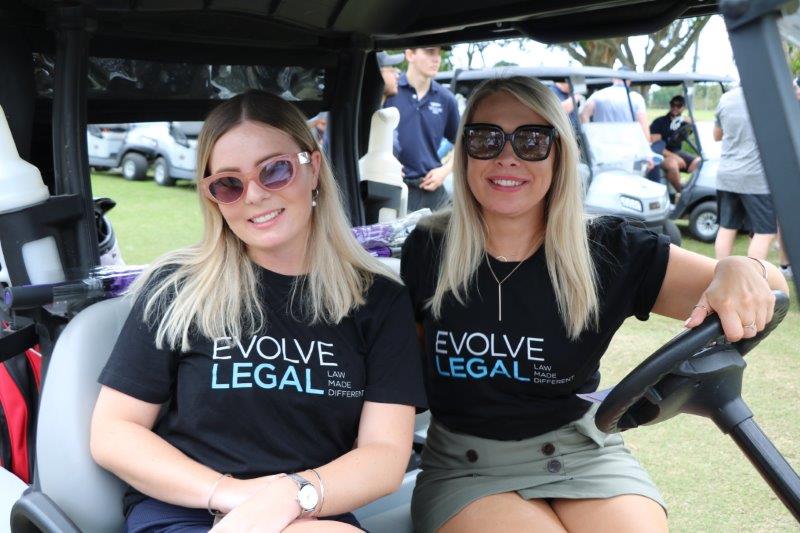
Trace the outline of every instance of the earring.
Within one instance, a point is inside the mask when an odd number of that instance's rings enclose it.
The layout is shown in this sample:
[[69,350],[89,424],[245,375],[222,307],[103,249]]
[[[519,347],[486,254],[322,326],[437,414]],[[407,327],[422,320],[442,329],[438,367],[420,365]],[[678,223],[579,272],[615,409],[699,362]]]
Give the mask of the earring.
[[312,207],[316,207],[317,205],[317,199],[319,196],[319,189],[317,188],[313,190],[312,195],[312,204],[311,202]]

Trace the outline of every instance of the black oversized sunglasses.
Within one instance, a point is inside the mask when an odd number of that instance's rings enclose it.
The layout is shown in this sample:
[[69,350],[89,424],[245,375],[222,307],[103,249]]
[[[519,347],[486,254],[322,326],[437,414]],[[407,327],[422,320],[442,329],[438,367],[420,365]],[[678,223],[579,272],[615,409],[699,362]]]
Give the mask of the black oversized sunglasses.
[[472,123],[464,126],[464,133],[463,137],[465,150],[469,156],[475,159],[486,160],[498,157],[504,148],[506,142],[511,141],[513,152],[521,159],[527,161],[540,161],[545,159],[549,156],[550,150],[557,133],[553,126],[545,125],[524,125],[517,128],[511,133],[507,133],[497,125],[484,123]]

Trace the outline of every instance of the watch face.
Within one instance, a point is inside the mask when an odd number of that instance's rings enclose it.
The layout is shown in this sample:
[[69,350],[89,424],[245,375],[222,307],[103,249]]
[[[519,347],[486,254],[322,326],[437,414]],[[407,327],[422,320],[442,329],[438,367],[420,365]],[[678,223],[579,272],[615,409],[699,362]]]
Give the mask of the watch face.
[[310,485],[304,485],[298,492],[297,498],[300,505],[304,510],[309,511],[315,509],[318,502],[318,495],[314,486],[309,484]]

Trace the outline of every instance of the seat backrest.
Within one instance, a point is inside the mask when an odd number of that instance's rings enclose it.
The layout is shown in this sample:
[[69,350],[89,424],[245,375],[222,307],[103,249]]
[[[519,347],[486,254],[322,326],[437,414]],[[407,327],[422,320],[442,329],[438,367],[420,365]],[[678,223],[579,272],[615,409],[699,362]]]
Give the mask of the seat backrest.
[[48,367],[41,398],[36,441],[37,465],[41,491],[53,500],[82,531],[100,532],[121,530],[123,525],[122,500],[124,485],[120,480],[96,464],[91,458],[89,442],[91,416],[100,388],[97,379],[107,360],[130,310],[131,302],[129,298],[117,298],[95,304],[80,312],[66,327],[57,341]]
[[[37,431],[37,465],[41,491],[57,504],[81,531],[94,532],[119,531],[123,528],[122,498],[125,486],[120,480],[96,464],[91,457],[89,442],[91,416],[100,388],[97,380],[112,350],[130,310],[131,299],[117,298],[95,304],[82,311],[67,325],[57,342],[50,361],[42,392]],[[401,490],[358,510],[359,516],[376,531],[412,531],[408,506],[417,471],[406,474]],[[425,413],[418,416],[416,429],[422,435],[427,427],[428,417]],[[399,272],[399,259],[383,258],[383,262],[395,271]]]

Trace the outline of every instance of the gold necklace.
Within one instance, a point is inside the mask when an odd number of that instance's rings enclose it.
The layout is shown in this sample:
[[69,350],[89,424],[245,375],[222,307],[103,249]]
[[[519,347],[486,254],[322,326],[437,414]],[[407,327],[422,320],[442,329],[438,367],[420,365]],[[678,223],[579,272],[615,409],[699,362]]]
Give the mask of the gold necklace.
[[498,284],[498,322],[502,322],[502,284],[509,279],[524,262],[531,257],[534,251],[540,245],[544,238],[543,234],[536,242],[526,256],[501,280],[497,276],[494,272],[490,261],[486,252],[484,252],[486,262],[492,276]]

